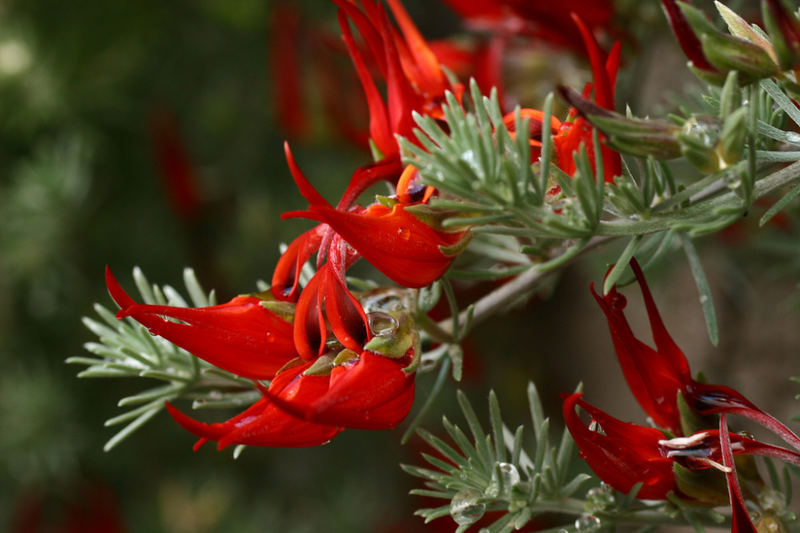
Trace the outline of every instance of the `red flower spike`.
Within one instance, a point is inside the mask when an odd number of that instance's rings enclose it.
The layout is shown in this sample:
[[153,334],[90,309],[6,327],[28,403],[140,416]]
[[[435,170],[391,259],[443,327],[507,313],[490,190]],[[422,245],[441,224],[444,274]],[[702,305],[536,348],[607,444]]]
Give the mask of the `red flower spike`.
[[720,73],[717,69],[710,64],[702,50],[702,44],[694,32],[678,6],[675,0],[661,0],[662,6],[669,21],[671,27],[685,55],[697,69],[713,73]]
[[408,374],[403,370],[408,364],[407,357],[394,359],[364,351],[356,361],[335,366],[329,376],[300,376],[299,382],[327,383],[327,391],[316,396],[286,398],[267,393],[269,398],[288,413],[308,421],[360,429],[390,429],[396,427],[407,415],[413,403],[414,393],[414,374]]
[[731,447],[731,443],[727,425],[724,413],[720,417],[720,424],[719,435],[722,454],[723,464],[730,469],[726,474],[732,511],[732,533],[756,533],[756,529],[751,521],[745,506],[736,472],[736,468]]
[[800,438],[781,422],[757,407],[735,390],[727,386],[700,383],[692,379],[688,362],[665,328],[654,302],[641,269],[634,258],[629,262],[641,289],[657,350],[652,349],[635,337],[624,315],[626,299],[613,287],[605,297],[600,297],[591,286],[592,293],[606,316],[618,359],[629,387],[644,411],[660,426],[668,429],[675,434],[681,434],[680,415],[677,403],[677,393],[681,392],[688,405],[701,415],[714,414],[736,414],[750,419],[769,429],[800,451]]
[[[566,425],[573,437],[582,457],[598,477],[617,490],[627,493],[639,482],[643,484],[636,497],[642,499],[666,499],[668,493],[676,489],[671,460],[660,452],[659,441],[664,440],[664,435],[656,429],[623,422],[614,418],[580,399],[583,393],[576,393],[566,397],[563,406],[563,414]],[[603,433],[590,430],[581,420],[575,409],[577,405],[589,413],[602,429]]]
[[302,234],[293,241],[279,259],[273,274],[270,291],[276,299],[287,301],[296,301],[299,295],[299,275],[304,265],[319,248],[326,230],[326,226],[321,224]]
[[[200,437],[195,450],[208,441],[217,441],[220,450],[232,444],[273,447],[301,447],[314,446],[326,443],[341,431],[340,427],[317,424],[299,419],[279,408],[267,398],[263,398],[245,411],[223,423],[206,424],[195,420],[182,413],[168,402],[166,404],[169,413],[184,429]],[[283,398],[295,398],[302,399],[306,396],[313,396],[322,392],[320,387],[306,387],[300,390],[298,376],[309,367],[310,363],[283,371],[272,382],[268,390],[274,395]]]
[[[106,271],[106,284],[112,297],[121,309],[116,316],[121,319],[129,315],[154,333],[183,348],[201,359],[232,373],[252,379],[269,379],[290,360],[296,356],[292,335],[292,325],[262,306],[260,298],[249,296],[239,296],[224,304],[202,308],[188,308],[138,304],[123,290],[107,266]],[[179,320],[183,323],[166,320],[164,316]]]

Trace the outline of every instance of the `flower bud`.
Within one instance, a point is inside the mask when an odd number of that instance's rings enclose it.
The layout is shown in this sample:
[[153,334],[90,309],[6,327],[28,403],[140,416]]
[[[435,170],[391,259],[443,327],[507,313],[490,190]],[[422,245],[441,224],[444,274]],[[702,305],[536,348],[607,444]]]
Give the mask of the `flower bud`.
[[568,103],[607,137],[607,144],[619,151],[641,157],[653,156],[657,159],[670,159],[679,157],[681,153],[680,146],[675,137],[680,128],[668,121],[660,120],[631,118],[609,110],[602,108],[588,100],[572,89],[560,87],[559,91]]
[[745,84],[759,79],[777,74],[778,68],[765,50],[757,45],[743,39],[722,33],[707,19],[702,11],[690,5],[683,3],[678,3],[680,9],[686,20],[700,40],[704,57],[719,71],[726,73],[732,70],[736,70],[742,73],[741,83]]
[[783,71],[794,68],[800,58],[800,22],[784,4],[781,0],[762,0],[762,12],[764,25],[768,33],[780,67]]
[[743,107],[738,109],[728,116],[724,123],[720,136],[719,153],[726,165],[738,162],[741,158],[747,134],[747,108]]

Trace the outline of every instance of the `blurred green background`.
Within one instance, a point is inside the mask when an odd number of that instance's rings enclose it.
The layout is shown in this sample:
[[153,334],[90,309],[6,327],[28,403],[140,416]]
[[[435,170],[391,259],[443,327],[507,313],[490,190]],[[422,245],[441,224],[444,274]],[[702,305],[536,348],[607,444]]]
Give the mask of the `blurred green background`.
[[[304,207],[283,162],[282,143],[288,132],[276,121],[276,55],[270,56],[276,5],[266,0],[201,0],[193,2],[59,2],[51,0],[11,0],[0,4],[0,485],[0,529],[21,531],[238,532],[391,532],[427,530],[411,512],[426,503],[406,494],[416,483],[396,466],[400,462],[418,463],[419,443],[399,446],[399,432],[346,431],[328,445],[308,450],[249,449],[237,460],[208,446],[193,454],[193,439],[163,414],[108,454],[101,447],[115,433],[102,422],[118,413],[117,399],[140,390],[144,384],[125,380],[76,380],[78,369],[62,362],[94,338],[79,322],[97,301],[110,306],[101,274],[108,263],[125,287],[132,287],[129,271],[138,264],[153,282],[181,287],[182,267],[194,266],[203,285],[216,288],[221,302],[254,288],[256,279],[269,280],[280,242],[288,242],[309,224],[302,221],[280,222],[280,212]],[[525,310],[482,326],[468,345],[464,387],[473,394],[482,413],[487,389],[495,387],[513,425],[523,423],[525,382],[536,379],[553,413],[558,413],[558,395],[583,379],[599,404],[623,418],[640,418],[612,360],[613,349],[600,313],[586,290],[588,279],[598,280],[614,248],[580,264]],[[313,128],[294,136],[293,147],[301,167],[327,197],[337,197],[353,170],[369,161],[368,153],[344,141],[324,116],[323,91],[337,91],[314,80],[300,94]],[[669,49],[660,60],[683,64],[654,3],[637,10],[643,24],[630,33],[657,28],[646,48],[632,45],[619,100],[648,111],[663,101],[663,84],[654,80],[650,59]],[[749,350],[723,329],[752,317],[761,281],[722,246],[714,243],[709,257],[723,275],[716,287],[738,302],[723,303],[722,336],[734,354]],[[197,192],[197,207],[188,215],[180,209],[159,166],[154,133],[161,124],[177,135],[192,165]],[[674,285],[671,330],[708,358],[721,357],[709,346],[685,264],[680,261],[668,284]],[[297,59],[301,76],[314,76],[308,33],[338,35],[332,1],[289,2],[303,21],[297,50],[278,50]],[[565,51],[560,56],[538,55],[512,66],[516,85],[529,95],[552,90],[556,80],[536,75],[537,69],[560,68],[562,77],[586,82],[586,67]],[[459,30],[459,21],[444,6],[421,0],[405,2],[426,36],[440,37]],[[424,425],[438,431],[441,412],[459,421],[451,384]],[[738,386],[747,381],[724,363],[714,377]],[[420,376],[418,406],[434,376]],[[344,113],[362,116],[351,100],[341,98]],[[798,344],[795,331],[772,351]],[[766,303],[764,321],[782,311]],[[440,531],[453,530],[452,521],[441,519]],[[674,88],[685,78],[669,73]]]

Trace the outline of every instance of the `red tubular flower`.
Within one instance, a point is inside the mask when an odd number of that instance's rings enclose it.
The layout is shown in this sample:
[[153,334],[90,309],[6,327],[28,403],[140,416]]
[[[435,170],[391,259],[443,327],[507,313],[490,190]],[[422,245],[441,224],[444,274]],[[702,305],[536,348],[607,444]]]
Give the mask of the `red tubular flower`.
[[[611,110],[615,109],[614,96],[616,81],[620,58],[621,44],[617,41],[607,56],[602,52],[592,34],[579,17],[573,15],[573,20],[579,31],[591,63],[594,83],[583,91],[588,98],[588,92],[593,86],[596,105]],[[565,122],[554,140],[559,168],[571,176],[576,172],[574,156],[582,142],[585,146],[593,169],[595,148],[592,137],[592,126],[584,117],[578,117],[572,122]],[[621,156],[603,144],[600,149],[603,157],[604,178],[606,182],[613,183],[614,178],[622,173]],[[574,116],[578,112],[573,109],[570,114]]]
[[[130,316],[145,326],[153,333],[161,336],[211,364],[241,376],[254,379],[269,379],[290,360],[297,356],[292,337],[292,324],[263,307],[261,298],[254,296],[239,296],[224,304],[202,308],[189,308],[138,304],[123,290],[107,266],[106,271],[106,283],[111,296],[121,308],[117,315],[119,319]],[[161,317],[168,317],[182,322],[175,322]]]
[[[436,57],[398,0],[388,0],[388,4],[400,28],[399,32],[391,24],[383,7],[374,0],[362,0],[360,10],[354,0],[333,0],[341,9],[339,20],[344,40],[363,87],[370,113],[370,136],[384,157],[399,157],[399,148],[394,136],[399,134],[414,141],[412,111],[438,118],[442,116],[440,107],[446,90],[451,90],[459,98],[464,88],[460,86],[452,87],[443,72]],[[382,97],[370,73],[363,55],[356,45],[347,19],[352,21],[364,39],[376,65],[386,84],[386,101]]]
[[301,193],[310,204],[306,211],[284,213],[283,218],[304,217],[326,223],[363,257],[392,280],[406,287],[415,288],[426,286],[440,277],[454,259],[442,252],[441,248],[453,246],[465,239],[465,232],[446,232],[432,228],[406,210],[402,203],[390,208],[377,203],[359,212],[335,209],[317,192],[296,165],[287,144],[286,153],[293,176]]
[[[563,414],[566,425],[573,437],[582,457],[599,478],[621,492],[628,493],[636,483],[644,483],[636,496],[642,499],[666,499],[668,493],[675,489],[675,481],[672,466],[672,461],[661,452],[659,442],[664,439],[663,433],[656,429],[623,422],[614,418],[582,400],[582,393],[575,393],[566,398],[563,405]],[[587,411],[602,429],[603,433],[592,431],[581,420],[575,410],[576,405]]]
[[[665,439],[664,434],[658,429],[620,421],[581,399],[582,393],[576,393],[566,397],[563,406],[565,423],[575,441],[581,456],[600,479],[618,490],[627,493],[639,482],[643,484],[636,497],[642,499],[666,499],[670,491],[680,492],[672,466],[676,463],[693,470],[715,468],[723,470],[731,464],[733,454],[757,455],[777,458],[795,465],[800,464],[800,453],[757,441],[737,434],[730,436],[716,430],[701,431],[687,437]],[[583,424],[575,409],[577,405],[590,414],[593,422],[600,426],[596,431]],[[730,459],[726,458],[726,446]]]
[[701,383],[692,379],[688,362],[665,328],[638,263],[633,258],[630,264],[641,289],[656,346],[655,350],[635,337],[624,315],[626,300],[614,287],[603,298],[595,292],[592,284],[591,291],[606,316],[618,359],[629,387],[643,409],[658,425],[676,434],[681,434],[681,420],[677,397],[679,391],[691,409],[702,415],[727,413],[740,415],[751,419],[772,431],[800,451],[800,438],[775,418],[761,410],[735,390],[726,386]]
[[[306,447],[324,444],[342,431],[341,427],[308,422],[291,415],[279,407],[268,398],[264,397],[240,414],[222,423],[206,424],[190,418],[167,402],[167,410],[180,426],[201,439],[195,444],[195,451],[207,441],[216,441],[220,450],[232,444],[273,447]],[[301,381],[298,377],[313,364],[306,363],[283,371],[271,381],[268,391],[274,396],[290,400],[303,401],[310,396],[315,397],[323,392],[323,387],[306,386],[300,387]]]
[[568,0],[557,2],[533,2],[525,0],[444,0],[444,2],[463,18],[469,26],[477,30],[487,30],[503,34],[507,33],[522,34],[552,43],[558,46],[579,50],[579,37],[570,17],[573,12],[586,22],[591,29],[608,28],[613,12],[613,6],[611,0]]
[[364,351],[357,358],[334,366],[328,375],[305,375],[299,377],[299,387],[315,387],[324,392],[314,395],[299,396],[289,399],[274,395],[268,391],[266,396],[288,413],[308,421],[361,429],[388,429],[396,427],[407,415],[413,403],[414,395],[414,376],[403,370],[410,364],[413,353],[396,359]]

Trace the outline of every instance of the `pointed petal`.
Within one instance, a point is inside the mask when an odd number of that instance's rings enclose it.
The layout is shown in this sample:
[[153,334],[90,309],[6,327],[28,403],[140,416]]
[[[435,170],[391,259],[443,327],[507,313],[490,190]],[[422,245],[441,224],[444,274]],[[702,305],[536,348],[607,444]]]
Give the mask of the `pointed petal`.
[[364,344],[371,336],[366,315],[359,301],[347,290],[344,278],[345,264],[344,249],[347,245],[338,236],[333,239],[329,254],[329,266],[326,270],[327,279],[325,285],[325,313],[332,330],[337,339],[346,347],[356,352],[360,352]]
[[[268,379],[296,355],[292,338],[292,325],[263,307],[258,297],[240,296],[224,304],[202,308],[189,308],[138,304],[125,293],[108,270],[107,277],[109,290],[118,304],[124,305],[117,315],[119,319],[130,316],[149,329],[151,333],[159,335],[211,364],[238,375],[254,379]],[[183,322],[175,322],[161,317],[169,317]]]
[[720,443],[722,452],[723,464],[731,469],[726,475],[733,516],[731,533],[756,533],[756,530],[750,519],[745,506],[736,472],[736,468],[731,449],[731,444],[727,424],[723,413],[720,418],[720,430],[719,428]]
[[641,290],[650,323],[654,341],[660,354],[670,366],[674,375],[685,382],[692,378],[688,362],[685,356],[666,330],[641,269],[635,258],[630,260],[630,266],[634,273]]
[[323,304],[324,286],[327,276],[327,263],[313,276],[300,295],[295,310],[295,316],[293,326],[293,340],[298,355],[308,361],[315,359],[324,352],[327,335],[327,330],[323,313]]
[[439,246],[452,246],[465,237],[463,232],[449,233],[435,230],[408,212],[399,204],[390,209],[376,203],[363,213],[341,212],[327,206],[310,205],[309,211],[302,212],[284,213],[285,218],[301,216],[327,223],[370,263],[394,281],[406,287],[417,288],[427,285],[440,277],[449,266],[453,258],[445,256],[440,250]]
[[[610,416],[580,399],[582,393],[576,393],[566,397],[563,406],[563,414],[566,425],[574,439],[582,457],[598,477],[616,489],[628,493],[636,483],[642,482],[643,486],[637,494],[638,499],[666,499],[668,493],[676,488],[672,470],[672,462],[660,453],[658,442],[663,438],[663,434],[655,429],[622,422]],[[575,409],[578,405],[588,412],[601,426],[604,434],[590,430],[580,419]]]
[[732,388],[721,385],[704,384],[693,381],[684,388],[684,394],[690,406],[700,414],[735,414],[752,420],[773,432],[796,449],[800,451],[800,439],[797,435],[781,422],[756,406],[741,394]]
[[[389,124],[389,112],[367,68],[362,56],[355,44],[347,22],[340,13],[339,21],[344,41],[362,85],[368,105],[370,118],[370,135],[380,151],[387,157],[398,153],[397,144],[392,135],[392,131]],[[380,60],[385,64],[385,56],[381,46]]]
[[666,428],[676,434],[680,433],[680,416],[676,401],[677,394],[683,383],[673,371],[673,367],[665,362],[662,355],[637,339],[634,335],[624,315],[626,300],[624,296],[618,293],[615,286],[604,298],[597,294],[592,284],[590,290],[603,311],[606,317],[618,360],[629,388],[641,407],[655,422],[658,426]]
[[390,8],[399,25],[409,49],[414,58],[420,73],[421,78],[413,80],[423,92],[430,94],[443,94],[447,86],[446,80],[442,72],[435,54],[431,50],[423,37],[399,0],[387,0]]
[[273,273],[270,291],[276,299],[287,301],[296,301],[299,295],[299,279],[302,268],[314,253],[318,251],[327,228],[323,223],[297,237],[280,257]]
[[387,181],[393,184],[397,182],[399,177],[403,170],[403,166],[398,156],[387,157],[375,163],[366,165],[357,169],[353,174],[346,190],[340,201],[337,205],[337,209],[342,210],[347,210],[351,208],[356,199],[370,187],[382,181]]
[[329,390],[316,401],[310,414],[311,419],[318,422],[345,426],[353,428],[371,429],[394,428],[407,414],[413,401],[414,389],[414,375],[408,375],[402,370],[408,363],[403,359],[393,359],[364,351],[357,363],[335,367],[331,373]]

